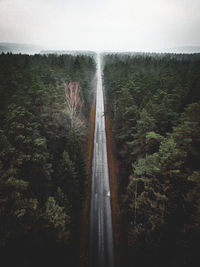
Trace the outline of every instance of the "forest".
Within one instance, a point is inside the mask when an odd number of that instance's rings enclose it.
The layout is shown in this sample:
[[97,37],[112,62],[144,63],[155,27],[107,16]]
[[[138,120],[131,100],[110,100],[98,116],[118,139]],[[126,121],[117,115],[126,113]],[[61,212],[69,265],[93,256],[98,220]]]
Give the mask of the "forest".
[[80,216],[86,183],[85,158],[87,151],[87,141],[88,135],[89,117],[93,95],[93,85],[96,66],[93,56],[81,55],[74,56],[70,55],[37,55],[5,54],[1,53],[0,58],[0,219],[0,240],[1,262],[2,266],[30,266],[78,266],[77,248],[80,232]]
[[152,54],[104,53],[102,56],[104,68],[104,83],[108,106],[108,111],[112,124],[112,131],[115,142],[120,173],[119,175],[121,211],[121,217],[123,217],[123,230],[126,238],[127,250],[124,266],[131,267],[144,267],[148,266],[161,267],[179,267],[186,266],[190,267],[197,266],[199,261],[200,233],[200,108],[200,54],[189,55],[177,54]]
[[[79,247],[81,232],[81,214],[88,189],[88,176],[86,170],[88,155],[87,146],[90,133],[90,116],[96,83],[96,53],[81,54],[45,54],[26,55],[9,53],[0,55],[0,246],[2,267],[10,267],[79,266]],[[121,226],[126,253],[123,259],[123,267],[195,267],[199,261],[200,231],[200,54],[101,53],[104,89],[106,98],[106,113],[109,117],[119,171],[118,180]]]

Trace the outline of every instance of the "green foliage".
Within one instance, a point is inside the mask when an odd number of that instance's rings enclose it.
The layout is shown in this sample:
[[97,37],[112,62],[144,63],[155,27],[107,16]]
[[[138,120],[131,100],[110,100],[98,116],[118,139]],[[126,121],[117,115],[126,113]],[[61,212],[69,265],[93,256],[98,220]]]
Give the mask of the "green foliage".
[[[94,60],[90,56],[52,55],[45,56],[39,55],[30,56],[24,55],[1,54],[0,59],[0,184],[0,247],[6,261],[7,266],[52,266],[61,265],[62,259],[70,266],[76,266],[77,258],[73,256],[76,251],[76,246],[80,225],[80,215],[86,175],[83,157],[86,148],[85,143],[87,136],[72,130],[66,103],[64,85],[71,81],[80,83],[81,91],[83,116],[85,120],[85,126],[87,130],[89,116],[92,92],[92,81],[96,68]],[[11,259],[9,255],[15,255]]]
[[58,242],[69,242],[69,236],[70,232],[68,228],[69,228],[70,221],[70,217],[64,212],[64,207],[62,207],[58,205],[53,197],[48,197],[46,204],[46,216],[49,222],[55,227],[58,232],[57,234],[58,236]]
[[200,63],[198,55],[160,55],[152,54],[137,55],[115,54],[111,55],[107,54],[104,58],[104,82],[109,103],[109,111],[113,121],[113,132],[117,145],[120,164],[120,182],[122,186],[123,200],[123,213],[127,219],[128,261],[131,267],[133,262],[138,266],[186,266],[190,267],[195,265],[199,260],[197,248],[200,244],[200,196],[199,192],[200,132]]

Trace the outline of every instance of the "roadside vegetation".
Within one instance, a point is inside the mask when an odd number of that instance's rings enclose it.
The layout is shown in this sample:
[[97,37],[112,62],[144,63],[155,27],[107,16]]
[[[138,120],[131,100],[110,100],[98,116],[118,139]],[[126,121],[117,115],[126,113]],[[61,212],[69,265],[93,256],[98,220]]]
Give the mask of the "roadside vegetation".
[[186,266],[193,267],[199,261],[200,231],[200,119],[200,54],[193,55],[147,54],[125,54],[103,54],[104,68],[104,84],[107,96],[108,110],[112,123],[112,131],[116,143],[119,166],[119,172],[121,215],[125,218],[124,231],[127,242],[127,262],[125,266],[144,267],[144,266],[165,267],[173,266],[178,267]]
[[24,55],[0,54],[0,61],[0,239],[1,261],[2,266],[30,266],[76,266],[80,257],[77,257],[78,241],[80,234],[80,216],[84,195],[86,180],[85,163],[87,150],[88,122],[92,101],[92,82],[96,69],[95,61],[92,56],[50,55],[36,55],[32,56]]

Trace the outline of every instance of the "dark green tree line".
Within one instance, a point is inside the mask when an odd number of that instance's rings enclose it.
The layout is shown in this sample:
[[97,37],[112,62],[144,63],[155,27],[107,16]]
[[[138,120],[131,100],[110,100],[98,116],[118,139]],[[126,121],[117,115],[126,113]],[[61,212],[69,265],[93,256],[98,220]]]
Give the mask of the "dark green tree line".
[[92,81],[96,67],[93,58],[89,56],[51,55],[36,55],[32,56],[24,55],[1,54],[0,59],[0,219],[0,247],[2,254],[1,260],[5,266],[60,266],[64,263],[69,266],[76,266],[78,258],[76,248],[79,233],[80,213],[86,179],[84,156],[87,137],[87,130],[83,134],[74,130],[71,126],[70,116],[65,97],[64,84],[71,82],[78,82],[81,92],[82,104],[82,118],[84,118],[84,129],[87,129],[92,95]]
[[169,55],[149,54],[137,55],[109,54],[104,56],[104,80],[109,106],[109,110],[113,123],[113,134],[117,144],[120,167],[121,199],[126,218],[128,257],[128,266],[196,266],[196,262],[200,261],[197,248],[200,244],[199,190],[200,182],[200,169],[199,165],[200,157],[200,66],[199,55]]

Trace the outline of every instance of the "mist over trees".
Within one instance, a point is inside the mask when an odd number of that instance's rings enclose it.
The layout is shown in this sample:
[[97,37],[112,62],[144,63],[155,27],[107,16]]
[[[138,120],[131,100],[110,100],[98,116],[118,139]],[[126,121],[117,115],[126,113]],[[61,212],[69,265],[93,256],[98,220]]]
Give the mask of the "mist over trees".
[[[86,181],[85,164],[85,158],[88,128],[88,121],[91,104],[92,93],[92,82],[96,68],[94,60],[91,56],[51,55],[36,55],[32,56],[24,55],[0,54],[0,61],[0,188],[0,245],[2,266],[62,266],[63,262],[69,266],[76,266],[78,261],[77,252],[77,241],[79,237],[80,221],[80,214]],[[67,94],[66,89],[74,86],[77,93],[81,109],[74,116],[66,99]],[[72,96],[71,101],[78,98]]]
[[200,186],[200,64],[199,55],[178,55],[138,54],[132,55],[124,54],[104,54],[104,84],[107,97],[109,113],[112,120],[112,128],[117,148],[118,158],[120,165],[120,173],[119,178],[121,194],[121,210],[125,219],[124,228],[127,239],[127,266],[161,266],[165,267],[174,266],[178,267],[187,266],[195,266],[199,262],[200,230],[200,212],[199,208],[200,198],[199,190]]

